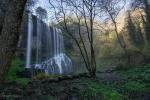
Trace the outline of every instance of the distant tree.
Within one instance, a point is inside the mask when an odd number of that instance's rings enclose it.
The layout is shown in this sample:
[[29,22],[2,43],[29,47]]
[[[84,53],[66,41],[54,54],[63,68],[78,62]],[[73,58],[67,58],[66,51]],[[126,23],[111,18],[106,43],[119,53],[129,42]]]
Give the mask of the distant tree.
[[40,7],[39,6],[36,10],[36,14],[38,18],[43,19],[47,19],[47,12],[44,8]]
[[145,11],[145,16],[146,20],[144,21],[143,19],[144,23],[144,26],[145,30],[146,38],[149,44],[150,42],[150,1],[148,0],[134,0],[132,3],[132,7],[136,9],[143,9],[144,13]]
[[142,48],[144,45],[144,40],[141,29],[140,24],[141,23],[136,22],[135,24],[132,19],[134,18],[130,16],[132,15],[131,14],[129,10],[128,12],[127,23],[127,28],[131,43],[135,46],[140,49],[142,49]]

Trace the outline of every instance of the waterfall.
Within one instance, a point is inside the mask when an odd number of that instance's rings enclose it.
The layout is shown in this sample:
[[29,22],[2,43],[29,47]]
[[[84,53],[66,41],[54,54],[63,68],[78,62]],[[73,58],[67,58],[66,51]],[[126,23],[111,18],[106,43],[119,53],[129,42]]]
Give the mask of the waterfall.
[[36,45],[35,43],[36,47],[36,52],[35,50],[36,54],[36,62],[35,67],[37,68],[41,68],[41,63],[40,65],[41,61],[41,52],[42,42],[41,44],[42,40],[41,41],[42,37],[42,31],[40,27],[42,27],[42,25],[40,21],[41,20],[35,20],[37,21],[36,24],[37,26],[36,31],[37,29],[36,34]]
[[[47,44],[47,51],[49,51],[45,54],[50,55],[49,53],[50,51],[52,52],[52,56],[51,57],[49,56],[48,55],[47,60],[43,61],[41,66],[47,71],[45,72],[52,73],[61,73],[59,74],[70,72],[71,70],[72,62],[68,56],[64,53],[64,41],[62,33],[60,29],[54,28],[48,28],[51,30],[47,32],[46,36],[47,36],[46,38],[48,43]],[[51,45],[50,43],[51,40]]]
[[[33,19],[33,15],[29,14],[28,27],[27,45],[26,62],[26,68],[31,68],[32,65],[35,69],[42,69],[48,74],[58,74],[69,73],[71,70],[72,62],[70,58],[64,53],[65,49],[64,48],[64,42],[63,35],[60,29],[52,27],[50,27],[45,23],[41,20],[34,16],[34,18]],[[31,65],[31,57],[35,59],[35,61],[32,61],[33,65],[32,63]],[[34,41],[36,42],[33,42]]]
[[33,28],[32,25],[33,25],[32,21],[32,17],[30,13],[28,15],[28,31],[27,44],[26,58],[26,66],[24,67],[29,68],[30,68],[31,57],[31,53],[32,47],[31,49],[32,41],[32,32]]

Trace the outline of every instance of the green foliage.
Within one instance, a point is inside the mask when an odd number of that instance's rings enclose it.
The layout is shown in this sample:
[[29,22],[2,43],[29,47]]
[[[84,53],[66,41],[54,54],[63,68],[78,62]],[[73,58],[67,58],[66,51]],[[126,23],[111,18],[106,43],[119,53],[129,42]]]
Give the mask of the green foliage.
[[97,65],[97,71],[100,72],[104,72],[110,70],[112,70],[116,68],[116,66],[121,65],[122,65],[123,62],[118,60],[119,59],[98,59],[97,62],[98,67]]
[[146,68],[150,68],[150,64],[146,64],[144,67],[146,70]]
[[108,91],[104,90],[107,92],[104,92],[105,98],[105,100],[123,100],[123,96],[119,94],[119,93],[114,90]]
[[103,100],[123,100],[123,96],[116,91],[116,90],[105,85],[100,83],[97,83],[89,81],[85,80],[87,81],[82,82],[84,83],[84,86],[85,84],[87,88],[83,91],[82,92],[81,94],[84,99],[85,100],[89,100],[90,96],[91,97],[95,99],[102,99],[103,97]]
[[146,84],[135,81],[130,81],[132,82],[128,82],[124,85],[126,89],[127,88],[128,90],[137,91],[146,91],[147,90],[146,85]]
[[130,91],[149,91],[150,89],[149,83],[150,81],[150,73],[149,75],[150,71],[150,65],[146,65],[146,66],[131,68],[125,71],[126,70],[122,71],[124,70],[120,71],[117,71],[116,73],[125,79],[121,84],[122,85],[118,86],[118,87],[122,86],[121,87],[125,88]]
[[114,46],[111,52],[111,55],[114,57],[121,57],[124,53],[122,49],[119,45],[115,46]]
[[144,77],[149,77],[149,75],[148,68],[150,71],[150,66],[148,65],[144,66],[138,67],[133,67],[127,70],[117,71],[117,75],[118,74],[123,77],[127,79],[133,80],[140,79],[138,80],[143,80],[146,78]]
[[[137,67],[133,67],[127,70],[122,70],[116,71],[112,74],[116,74],[119,77],[123,79],[119,81],[112,82],[108,80],[102,80],[82,77],[78,79],[71,80],[67,80],[59,83],[50,84],[49,86],[51,87],[55,87],[52,89],[50,87],[50,90],[57,91],[63,91],[65,88],[71,95],[75,95],[78,99],[78,97],[83,99],[81,100],[125,100],[130,100],[130,98],[128,96],[130,92],[134,91],[137,92],[144,92],[142,93],[149,92],[150,90],[150,84],[149,86],[150,78],[150,65],[144,65],[146,66]],[[44,73],[39,73],[36,77],[35,75],[35,79],[41,79],[39,80],[46,78],[57,78],[65,76],[63,75],[58,75],[56,74],[52,75],[48,75]],[[26,86],[30,80],[21,78],[16,78],[15,81],[23,86]],[[48,96],[46,97],[42,95],[41,96],[42,99],[44,97],[45,100],[49,99],[56,100],[51,97],[51,98]],[[120,93],[117,91],[121,89],[122,91],[122,89],[125,90],[125,93]],[[33,97],[31,97],[31,99],[37,97],[37,95],[33,95]],[[66,84],[69,83],[69,84],[67,87]],[[57,85],[60,84],[59,86]],[[127,93],[126,91],[127,89]],[[39,96],[38,98],[40,98]],[[129,90],[129,93],[128,92]]]
[[16,79],[17,75],[16,77],[16,72],[19,71],[21,71],[23,69],[19,66],[24,63],[22,62],[23,61],[19,59],[21,58],[16,58],[12,61],[11,66],[12,67],[10,67],[8,72],[6,76],[6,80],[13,81],[15,80],[13,79]]
[[109,45],[103,45],[101,48],[100,52],[101,56],[102,57],[106,57],[110,56],[112,49],[113,48]]
[[24,63],[23,62],[19,57],[15,57],[17,58],[14,58],[11,64],[11,67],[9,69],[7,74],[5,78],[5,82],[17,82],[15,83],[19,84],[23,86],[27,85],[30,80],[31,79],[25,78],[19,78],[16,74],[17,72],[23,70],[23,67],[19,66]]
[[25,86],[24,87],[28,85],[28,84],[31,80],[27,78],[16,78],[16,80],[14,80],[18,83],[16,84],[20,84],[21,86]]

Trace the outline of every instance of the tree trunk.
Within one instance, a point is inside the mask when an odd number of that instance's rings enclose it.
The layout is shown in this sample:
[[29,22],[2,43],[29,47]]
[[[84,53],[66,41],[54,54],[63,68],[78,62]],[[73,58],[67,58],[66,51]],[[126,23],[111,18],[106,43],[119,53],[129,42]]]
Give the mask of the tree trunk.
[[3,26],[5,15],[8,7],[7,7],[9,3],[10,0],[0,0],[0,35],[3,27]]
[[[96,78],[96,70],[91,70],[93,71],[89,71],[90,77],[92,78]],[[94,65],[93,67],[95,67]]]
[[1,87],[4,80],[5,75],[7,72],[11,64],[12,57],[14,56],[15,51],[17,44],[17,43],[19,39],[19,29],[21,24],[24,8],[27,0],[11,0],[11,2],[9,4],[8,11],[7,9],[6,16],[4,22],[3,27],[0,38],[0,85]]

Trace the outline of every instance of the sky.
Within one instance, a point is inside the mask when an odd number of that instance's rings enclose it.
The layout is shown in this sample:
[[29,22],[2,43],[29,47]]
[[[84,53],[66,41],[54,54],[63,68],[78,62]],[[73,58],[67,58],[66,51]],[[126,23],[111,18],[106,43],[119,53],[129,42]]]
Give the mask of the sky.
[[40,6],[46,9],[50,7],[49,0],[38,0],[39,4],[38,2],[37,6]]
[[[35,10],[37,7],[41,7],[45,9],[47,11],[48,15],[48,19],[47,23],[51,21],[52,19],[51,20],[52,13],[50,13],[50,7],[49,0],[38,0],[38,1],[34,8],[33,7],[34,10],[33,11],[35,15]],[[125,7],[120,14],[119,17],[120,20],[123,20],[125,15],[126,10],[128,10],[130,2],[130,0],[126,0],[126,4]]]

